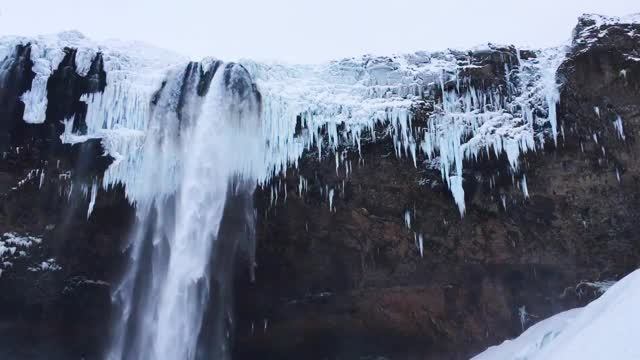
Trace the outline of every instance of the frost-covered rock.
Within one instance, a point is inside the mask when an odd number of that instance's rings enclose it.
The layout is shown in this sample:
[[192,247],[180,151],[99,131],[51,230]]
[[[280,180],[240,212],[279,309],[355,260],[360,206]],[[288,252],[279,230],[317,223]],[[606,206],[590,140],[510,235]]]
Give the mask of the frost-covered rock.
[[15,233],[8,232],[0,236],[0,275],[7,269],[13,267],[15,260],[22,258],[27,258],[31,249],[42,244],[42,238],[28,235],[19,235]]

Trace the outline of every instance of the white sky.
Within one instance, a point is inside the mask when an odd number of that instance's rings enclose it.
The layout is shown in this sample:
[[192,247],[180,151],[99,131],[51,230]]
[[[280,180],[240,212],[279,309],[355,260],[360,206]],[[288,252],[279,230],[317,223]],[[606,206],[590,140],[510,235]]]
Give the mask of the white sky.
[[640,2],[635,0],[373,0],[87,0],[0,0],[0,35],[35,35],[75,29],[96,40],[111,38],[139,40],[193,57],[212,56],[229,60],[241,58],[268,59],[312,63],[367,53],[382,54],[474,46],[485,42],[510,43],[539,47],[557,45],[568,38],[578,16],[583,13],[599,13],[609,15],[623,15],[640,11]]

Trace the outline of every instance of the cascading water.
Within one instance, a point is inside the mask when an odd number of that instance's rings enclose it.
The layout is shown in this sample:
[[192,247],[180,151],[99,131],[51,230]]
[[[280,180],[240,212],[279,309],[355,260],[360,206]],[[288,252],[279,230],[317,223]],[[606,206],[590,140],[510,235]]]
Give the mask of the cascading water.
[[[184,69],[172,72],[160,91],[156,94],[141,159],[142,186],[150,187],[145,193],[150,195],[137,200],[137,223],[130,242],[131,262],[121,284],[114,292],[113,297],[120,310],[108,355],[108,359],[176,359],[223,358],[227,356],[227,336],[231,324],[228,307],[230,294],[227,276],[231,273],[232,260],[241,240],[251,240],[254,216],[251,198],[261,165],[260,99],[246,71],[241,65],[214,63],[203,65],[191,63]],[[232,227],[243,231],[224,231],[224,221],[234,223]],[[216,249],[224,249],[225,254],[215,255]],[[203,326],[204,317],[211,319]]]

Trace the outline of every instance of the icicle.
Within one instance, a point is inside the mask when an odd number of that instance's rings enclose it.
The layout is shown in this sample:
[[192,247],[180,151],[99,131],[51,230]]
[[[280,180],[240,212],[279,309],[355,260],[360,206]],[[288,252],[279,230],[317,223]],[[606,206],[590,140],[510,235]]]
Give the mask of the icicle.
[[622,120],[620,116],[618,115],[617,114],[616,119],[614,122],[614,126],[617,131],[619,138],[624,141],[625,139]]
[[422,233],[420,233],[418,237],[419,247],[419,249],[421,257],[424,257],[423,237]]
[[404,214],[404,218],[405,224],[409,230],[410,228],[411,230],[411,214],[409,210],[406,210]]
[[41,189],[44,183],[45,176],[45,172],[43,168],[42,171],[40,173],[39,188]]
[[275,200],[274,199],[275,203],[276,204],[277,204],[279,196],[279,188],[274,185],[273,188],[274,188]]
[[94,178],[91,188],[91,195],[90,202],[88,208],[87,214],[87,218],[88,220],[93,210],[96,200],[98,189],[98,185],[96,180]]
[[523,174],[523,176],[521,180],[521,188],[523,192],[525,199],[528,199],[529,197],[528,187],[527,184],[526,175]]
[[465,210],[464,191],[462,185],[462,176],[453,176],[449,177],[450,189],[453,195],[455,202],[458,206],[461,217],[463,217],[466,209]]
[[526,322],[528,321],[529,317],[529,315],[527,311],[525,306],[521,306],[518,310],[518,315],[520,320],[522,331],[526,330],[525,329]]
[[330,211],[334,211],[333,202],[334,194],[334,190],[333,188],[329,190],[329,196],[328,194],[329,200],[329,209]]

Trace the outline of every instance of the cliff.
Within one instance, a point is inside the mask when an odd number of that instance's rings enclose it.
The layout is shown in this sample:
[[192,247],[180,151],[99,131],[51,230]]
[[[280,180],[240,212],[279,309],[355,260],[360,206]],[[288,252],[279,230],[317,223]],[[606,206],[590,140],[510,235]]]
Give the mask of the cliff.
[[[314,136],[333,154],[322,153],[321,146],[306,146],[295,166],[281,159],[286,168],[258,186],[254,196],[257,217],[254,270],[252,251],[234,251],[233,296],[234,329],[233,350],[234,359],[417,358],[465,359],[505,339],[514,337],[536,322],[567,309],[585,304],[599,295],[598,282],[616,280],[636,269],[639,263],[640,167],[636,137],[640,129],[640,25],[632,20],[583,15],[575,29],[572,44],[555,59],[541,52],[496,45],[431,57],[431,65],[442,59],[457,64],[449,81],[423,78],[410,105],[412,120],[403,125],[401,116],[389,123],[373,122],[371,134],[351,142],[354,131],[343,124],[334,128],[340,140],[332,140],[333,129],[329,123],[313,128],[310,118],[299,117],[290,139]],[[0,131],[3,159],[0,163],[0,245],[0,357],[34,359],[100,358],[110,329],[111,295],[126,264],[124,249],[136,215],[126,185],[98,186],[114,157],[104,140],[91,136],[91,111],[87,107],[87,96],[103,94],[110,78],[101,51],[85,59],[80,48],[64,48],[60,62],[47,78],[44,120],[29,112],[37,102],[25,97],[40,76],[32,57],[33,45],[21,44],[6,57],[0,83]],[[464,131],[465,160],[447,160],[442,148],[414,151],[420,133],[453,119],[436,117],[440,108],[445,110],[449,91],[466,94],[482,91],[504,97],[505,109],[521,115],[499,120],[516,123],[503,135],[503,122]],[[549,59],[560,62],[552,81],[560,83],[558,105],[549,93],[535,89],[542,81],[536,67]],[[369,74],[396,74],[398,59],[365,59]],[[261,89],[263,101],[278,87]],[[64,141],[71,132],[87,141]],[[353,61],[344,61],[340,68],[354,67]],[[260,71],[243,64],[253,76]],[[447,173],[460,162],[458,173]]]

